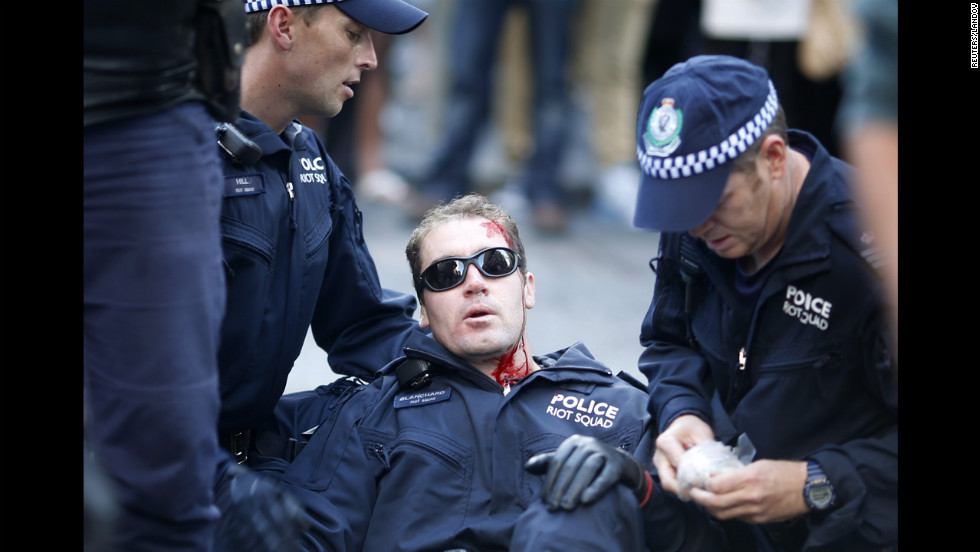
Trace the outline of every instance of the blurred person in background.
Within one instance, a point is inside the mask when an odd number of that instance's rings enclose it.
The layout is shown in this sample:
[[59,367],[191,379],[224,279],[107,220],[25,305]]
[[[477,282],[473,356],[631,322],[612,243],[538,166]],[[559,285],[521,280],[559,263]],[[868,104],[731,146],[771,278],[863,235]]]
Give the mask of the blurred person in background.
[[461,0],[453,5],[447,48],[449,62],[447,99],[444,115],[445,129],[433,155],[416,178],[408,215],[417,221],[426,210],[437,202],[472,191],[471,166],[478,140],[491,118],[492,95],[508,95],[494,80],[500,39],[508,10],[519,4],[527,9],[530,33],[529,52],[532,64],[534,86],[530,114],[533,131],[533,151],[516,179],[516,188],[522,190],[532,211],[534,224],[540,231],[563,232],[568,224],[568,200],[559,182],[560,163],[568,131],[570,36],[580,0]]
[[597,177],[593,186],[593,200],[598,211],[626,225],[631,225],[640,173],[635,153],[634,131],[639,101],[645,83],[642,79],[645,47],[659,0],[583,0],[578,19],[579,39],[575,44],[580,77],[586,85],[589,117],[588,137],[597,168]]
[[[844,65],[846,53],[850,45],[842,36],[830,32],[848,32],[849,14],[840,7],[850,0],[702,0],[700,16],[703,54],[731,55],[745,59],[767,70],[780,93],[780,100],[788,119],[815,136],[833,156],[840,156],[838,135],[833,126],[842,92],[838,77]],[[832,40],[821,40],[826,33]],[[802,52],[812,53],[811,57],[803,56]]]
[[856,166],[855,191],[865,208],[864,215],[879,244],[882,257],[881,270],[885,283],[886,303],[891,313],[892,327],[895,332],[894,353],[898,354],[898,87],[898,0],[855,0],[855,14],[861,23],[861,40],[858,52],[843,74],[844,96],[837,123],[843,138],[846,157]]

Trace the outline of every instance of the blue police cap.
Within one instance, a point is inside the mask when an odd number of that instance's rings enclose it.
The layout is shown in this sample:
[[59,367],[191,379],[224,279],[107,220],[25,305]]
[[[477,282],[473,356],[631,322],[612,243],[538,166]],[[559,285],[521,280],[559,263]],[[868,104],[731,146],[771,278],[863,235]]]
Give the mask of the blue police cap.
[[402,0],[250,0],[245,2],[245,12],[249,13],[266,10],[278,5],[292,7],[328,3],[335,4],[337,8],[353,19],[374,30],[388,34],[404,34],[418,27],[427,17],[427,13]]
[[736,157],[747,149],[771,123],[778,106],[776,91],[765,69],[739,58],[728,56],[705,55],[694,57],[674,65],[645,89],[641,99],[637,122],[637,155],[642,172],[633,223],[635,227],[666,231],[685,231],[696,227],[708,218],[718,203]]

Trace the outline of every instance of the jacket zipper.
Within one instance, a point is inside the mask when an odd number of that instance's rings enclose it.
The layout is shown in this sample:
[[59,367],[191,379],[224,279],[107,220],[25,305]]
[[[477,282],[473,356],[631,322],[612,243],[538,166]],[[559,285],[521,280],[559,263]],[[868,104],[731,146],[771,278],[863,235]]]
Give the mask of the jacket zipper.
[[736,371],[732,376],[732,393],[726,405],[726,410],[731,412],[736,404],[741,400],[741,397],[746,384],[746,380],[749,375],[746,369],[747,365],[747,357],[744,345],[739,351],[737,361],[737,367]]
[[295,196],[293,183],[288,178],[287,174],[282,171],[282,169],[279,169],[279,173],[289,198],[289,206],[290,228],[294,229],[297,228],[295,210],[295,202],[294,200]]
[[385,470],[389,470],[391,466],[390,463],[390,458],[385,447],[383,443],[374,443],[373,451],[377,457],[381,460]]
[[290,213],[290,224],[291,228],[295,229],[297,227],[296,222],[295,210],[294,191],[293,185],[290,181],[285,181],[285,186],[287,193],[289,197]]

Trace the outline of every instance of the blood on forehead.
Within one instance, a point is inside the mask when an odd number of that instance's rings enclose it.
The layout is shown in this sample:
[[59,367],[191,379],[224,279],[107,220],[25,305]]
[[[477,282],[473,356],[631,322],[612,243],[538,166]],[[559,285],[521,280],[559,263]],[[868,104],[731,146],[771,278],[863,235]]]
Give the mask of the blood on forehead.
[[513,247],[513,244],[507,234],[499,223],[492,221],[486,221],[480,225],[487,229],[487,237],[490,238],[497,236],[503,237],[507,243],[509,247]]

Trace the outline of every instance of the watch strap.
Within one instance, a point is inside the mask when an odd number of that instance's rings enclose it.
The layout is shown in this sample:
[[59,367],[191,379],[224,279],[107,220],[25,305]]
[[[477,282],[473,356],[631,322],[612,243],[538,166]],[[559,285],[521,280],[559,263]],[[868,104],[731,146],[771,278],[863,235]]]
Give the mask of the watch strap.
[[[805,501],[808,507],[814,510],[823,510],[832,506],[836,500],[836,494],[830,480],[817,462],[813,460],[808,460],[807,465],[807,477],[803,492]],[[814,494],[818,494],[818,499],[814,499]]]

